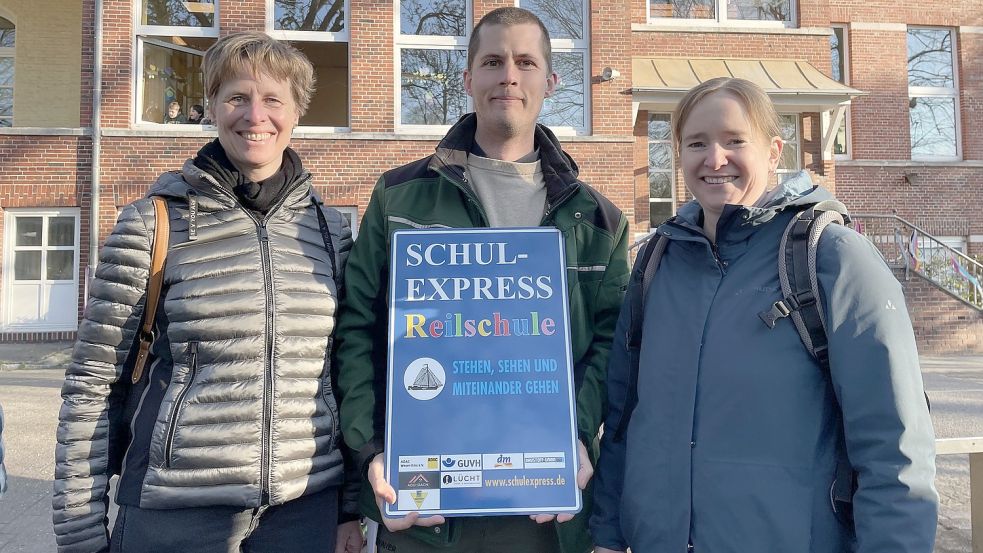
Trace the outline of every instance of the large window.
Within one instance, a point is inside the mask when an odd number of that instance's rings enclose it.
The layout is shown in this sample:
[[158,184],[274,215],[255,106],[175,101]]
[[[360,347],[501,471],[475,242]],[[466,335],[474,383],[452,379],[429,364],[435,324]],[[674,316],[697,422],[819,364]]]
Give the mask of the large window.
[[589,81],[590,71],[589,48],[588,0],[520,0],[520,6],[533,12],[541,19],[550,32],[553,70],[559,75],[559,84],[554,94],[545,100],[539,121],[559,132],[586,134],[589,130]]
[[78,209],[44,210],[7,210],[4,255],[4,323],[7,328],[56,329],[74,329],[77,322],[77,309],[79,254]]
[[661,22],[677,19],[688,20],[699,20],[723,23],[738,24],[749,21],[758,23],[767,21],[780,22],[789,25],[795,20],[795,0],[648,0],[649,18]]
[[784,142],[781,158],[776,172],[780,179],[785,178],[798,172],[802,169],[801,160],[801,149],[799,115],[795,114],[779,114],[781,136]]
[[650,228],[654,228],[673,215],[675,207],[675,174],[674,170],[670,118],[670,114],[650,114],[648,122],[648,165]]
[[909,28],[907,34],[908,75],[911,157],[917,160],[951,160],[959,158],[958,121],[957,113],[958,99],[955,65],[955,50],[952,30],[947,29]]
[[[830,37],[831,66],[833,79],[845,85],[849,85],[849,59],[848,36],[846,27],[833,25],[833,33]],[[842,158],[848,158],[850,154],[849,148],[850,144],[849,121],[851,112],[847,109],[837,130],[833,146],[833,154]]]
[[156,124],[171,123],[180,124],[197,123],[188,116],[206,107],[201,62],[205,50],[214,43],[218,33],[217,0],[142,0],[134,4],[137,10],[136,43],[138,65],[136,93],[136,122],[142,124]]
[[399,90],[397,102],[398,126],[405,130],[427,126],[448,127],[469,110],[469,102],[463,86],[463,73],[466,68],[467,43],[471,26],[471,6],[468,0],[399,0],[398,5],[398,28],[396,34],[396,62]]
[[349,127],[349,61],[347,7],[345,0],[267,0],[268,30],[271,35],[279,39],[288,40],[308,57],[315,69],[316,91],[304,116],[300,121],[301,126],[344,128]]
[[12,22],[0,16],[0,127],[11,127],[13,123],[14,77],[14,62],[15,28]]

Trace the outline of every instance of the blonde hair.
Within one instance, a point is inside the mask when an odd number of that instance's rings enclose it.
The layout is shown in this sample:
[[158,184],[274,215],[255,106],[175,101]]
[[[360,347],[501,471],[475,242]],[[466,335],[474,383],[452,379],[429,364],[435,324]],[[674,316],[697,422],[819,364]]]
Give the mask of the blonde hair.
[[676,107],[672,115],[672,127],[675,146],[679,149],[682,138],[682,128],[688,118],[697,104],[709,95],[720,92],[729,93],[741,103],[746,113],[752,129],[769,140],[773,137],[781,137],[780,120],[773,103],[765,91],[758,85],[745,79],[726,77],[718,77],[702,83],[690,89]]
[[315,80],[313,66],[304,54],[286,42],[279,41],[260,31],[249,31],[230,34],[220,39],[206,51],[203,61],[203,71],[206,95],[210,104],[214,104],[218,92],[224,82],[245,74],[256,76],[266,75],[280,81],[289,82],[299,116],[304,116],[314,92]]

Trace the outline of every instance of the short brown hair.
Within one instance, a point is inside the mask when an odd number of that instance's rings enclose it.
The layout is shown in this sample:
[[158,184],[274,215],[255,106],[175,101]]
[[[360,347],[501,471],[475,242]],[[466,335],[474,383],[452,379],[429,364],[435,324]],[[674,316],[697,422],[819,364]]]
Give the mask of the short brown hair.
[[672,115],[672,128],[677,151],[682,141],[682,128],[695,106],[706,97],[714,93],[723,92],[730,94],[743,105],[752,129],[769,139],[776,136],[781,137],[780,120],[773,103],[765,91],[755,83],[741,78],[718,77],[699,84],[688,91],[677,105]]
[[300,117],[306,112],[314,92],[315,77],[312,64],[302,52],[285,42],[279,41],[260,31],[249,31],[230,34],[220,39],[206,51],[203,61],[203,70],[206,96],[210,104],[214,102],[218,92],[224,82],[233,79],[242,74],[257,76],[264,74],[281,81],[289,82]]
[[467,66],[469,71],[472,67],[474,59],[480,47],[479,31],[483,26],[494,25],[502,25],[508,27],[523,24],[534,24],[540,28],[542,35],[542,46],[548,72],[552,74],[551,44],[548,30],[540,19],[535,14],[528,10],[516,7],[502,7],[491,11],[482,18],[472,31],[468,45]]

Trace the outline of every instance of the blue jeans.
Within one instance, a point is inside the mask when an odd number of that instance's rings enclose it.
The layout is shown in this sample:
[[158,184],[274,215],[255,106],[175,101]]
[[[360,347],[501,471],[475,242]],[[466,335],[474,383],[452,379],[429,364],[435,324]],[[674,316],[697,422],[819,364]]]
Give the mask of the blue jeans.
[[110,553],[167,553],[184,552],[207,553],[334,553],[338,516],[338,488],[330,488],[280,505],[247,509],[221,506],[165,510],[143,509],[135,506],[121,505],[111,536]]

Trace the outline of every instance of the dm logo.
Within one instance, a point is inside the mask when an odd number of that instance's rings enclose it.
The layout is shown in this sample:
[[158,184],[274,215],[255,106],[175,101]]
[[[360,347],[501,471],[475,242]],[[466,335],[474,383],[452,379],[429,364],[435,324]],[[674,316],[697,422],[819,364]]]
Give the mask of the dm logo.
[[439,362],[431,358],[418,358],[410,363],[404,371],[404,386],[409,395],[418,400],[430,400],[440,394],[444,387],[445,379],[445,371]]
[[511,458],[511,456],[507,455],[499,455],[494,465],[496,468],[501,467],[512,467],[513,465]]

